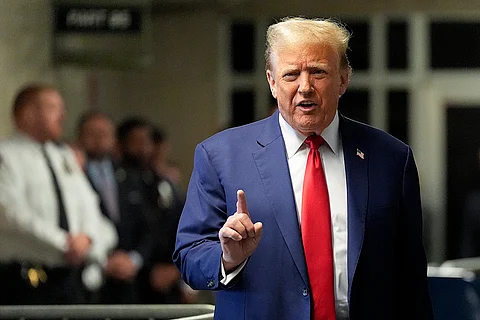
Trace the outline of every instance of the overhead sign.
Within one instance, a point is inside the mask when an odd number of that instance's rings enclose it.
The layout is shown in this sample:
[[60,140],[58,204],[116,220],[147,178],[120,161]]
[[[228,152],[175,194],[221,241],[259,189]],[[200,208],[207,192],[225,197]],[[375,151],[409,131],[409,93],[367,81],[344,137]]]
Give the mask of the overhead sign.
[[142,10],[137,7],[121,7],[77,6],[59,5],[55,7],[55,32],[94,33],[133,33],[141,31],[142,23]]

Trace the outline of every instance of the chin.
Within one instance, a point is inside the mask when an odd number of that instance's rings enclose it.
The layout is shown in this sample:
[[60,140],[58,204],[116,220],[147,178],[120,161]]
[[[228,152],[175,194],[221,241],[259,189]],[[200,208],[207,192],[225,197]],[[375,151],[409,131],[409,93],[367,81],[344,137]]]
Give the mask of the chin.
[[307,121],[309,122],[304,122],[299,124],[297,127],[303,131],[312,132],[314,132],[318,130],[322,127],[322,123],[317,121]]
[[57,142],[62,140],[62,133],[58,133],[60,134],[55,134],[51,136],[51,140],[54,141],[56,141]]

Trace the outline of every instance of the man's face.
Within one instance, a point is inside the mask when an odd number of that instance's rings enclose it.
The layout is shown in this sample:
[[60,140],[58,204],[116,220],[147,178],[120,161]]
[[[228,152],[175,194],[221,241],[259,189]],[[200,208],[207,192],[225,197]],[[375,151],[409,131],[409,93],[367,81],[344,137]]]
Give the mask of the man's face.
[[80,142],[89,157],[96,159],[111,155],[115,144],[115,129],[113,123],[105,117],[101,116],[94,116],[86,121],[81,129],[80,136]]
[[40,135],[46,140],[50,140],[57,141],[61,139],[63,132],[63,124],[65,116],[65,111],[63,98],[61,96],[56,90],[46,90],[39,93],[35,105],[35,120],[37,129]]
[[148,127],[137,127],[129,133],[124,145],[123,150],[124,155],[129,157],[134,158],[139,162],[145,165],[149,164],[151,160],[154,146],[151,129]]
[[348,82],[348,70],[340,68],[339,58],[335,50],[327,45],[312,45],[308,44],[301,46],[290,46],[279,49],[273,53],[271,70],[267,70],[267,77],[273,97],[277,99],[279,110],[285,120],[297,131],[306,136],[316,133],[320,135],[333,119],[337,109],[339,97],[345,92]]
[[154,143],[153,155],[153,160],[159,163],[163,163],[166,162],[171,151],[171,147],[169,142],[166,140],[162,140],[164,141]]

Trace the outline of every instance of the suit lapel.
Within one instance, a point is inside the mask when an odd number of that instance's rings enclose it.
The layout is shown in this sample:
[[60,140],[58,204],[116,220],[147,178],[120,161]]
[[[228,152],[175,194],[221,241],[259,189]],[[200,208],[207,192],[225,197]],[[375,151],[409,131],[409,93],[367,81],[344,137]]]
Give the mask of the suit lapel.
[[278,120],[278,111],[266,121],[266,125],[259,137],[257,141],[263,148],[253,153],[253,157],[255,161],[269,202],[273,208],[273,214],[290,253],[305,283],[308,284],[308,279],[299,226],[287,159],[285,145],[282,137]]
[[368,189],[368,174],[369,148],[361,138],[358,131],[354,130],[355,123],[341,116],[340,119],[340,131],[342,136],[342,140],[345,162],[347,192],[348,238],[348,297],[350,298],[351,287],[355,272],[359,259],[365,232],[365,218],[367,209]]
[[[278,122],[278,111],[267,120],[265,127],[257,140],[258,144],[264,148],[253,153],[253,157],[257,166],[267,197],[273,208],[273,214],[292,257],[304,281],[308,284],[308,278],[300,232],[287,160],[285,147]],[[349,298],[353,279],[360,255],[365,231],[365,220],[367,208],[368,190],[368,174],[369,146],[363,141],[354,128],[355,124],[350,120],[340,116],[340,126],[345,162],[347,192],[348,236],[348,268]]]

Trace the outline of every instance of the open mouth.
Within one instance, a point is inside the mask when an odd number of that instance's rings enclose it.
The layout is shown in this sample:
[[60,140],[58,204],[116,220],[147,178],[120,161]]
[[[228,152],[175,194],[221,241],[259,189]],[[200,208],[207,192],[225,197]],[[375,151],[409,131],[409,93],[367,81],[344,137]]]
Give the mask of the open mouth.
[[297,107],[299,107],[303,109],[312,109],[316,107],[318,105],[312,101],[303,101],[299,103],[298,102]]

